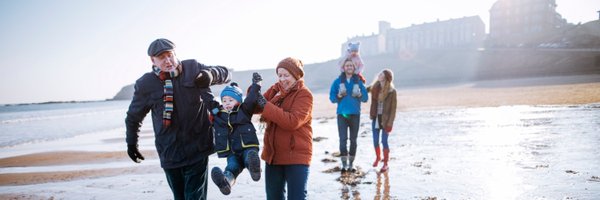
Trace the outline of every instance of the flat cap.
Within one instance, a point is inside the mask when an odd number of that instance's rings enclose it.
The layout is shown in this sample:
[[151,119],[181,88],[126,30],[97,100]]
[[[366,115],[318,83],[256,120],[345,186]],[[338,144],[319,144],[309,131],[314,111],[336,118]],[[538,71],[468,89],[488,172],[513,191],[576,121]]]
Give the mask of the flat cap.
[[168,39],[160,38],[155,40],[150,44],[150,45],[148,49],[148,55],[151,56],[157,56],[161,54],[162,52],[167,51],[173,50],[175,48],[175,44],[169,40]]

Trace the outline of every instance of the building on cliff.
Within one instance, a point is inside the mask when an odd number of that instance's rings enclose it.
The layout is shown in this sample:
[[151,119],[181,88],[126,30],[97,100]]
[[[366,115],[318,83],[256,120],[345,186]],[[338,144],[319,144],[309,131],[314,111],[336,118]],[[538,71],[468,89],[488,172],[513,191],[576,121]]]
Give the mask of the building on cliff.
[[518,47],[530,45],[536,45],[538,38],[545,38],[545,36],[555,34],[564,27],[568,25],[566,21],[556,10],[557,5],[555,0],[498,0],[492,6],[490,10],[490,28],[489,37],[487,43],[489,47]]
[[485,25],[479,16],[473,16],[453,19],[420,24],[398,29],[392,28],[390,22],[382,21],[379,22],[379,33],[368,36],[358,36],[350,38],[341,46],[341,52],[344,56],[348,42],[361,42],[360,47],[361,55],[368,56],[373,55],[395,53],[401,53],[404,51],[416,51],[426,49],[445,49],[468,48],[476,48],[481,47],[485,38]]

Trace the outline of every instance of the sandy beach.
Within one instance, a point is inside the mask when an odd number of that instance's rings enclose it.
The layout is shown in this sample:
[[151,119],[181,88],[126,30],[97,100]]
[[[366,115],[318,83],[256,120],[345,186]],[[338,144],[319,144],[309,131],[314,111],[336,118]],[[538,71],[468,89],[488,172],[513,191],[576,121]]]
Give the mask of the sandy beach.
[[[171,195],[153,145],[154,139],[149,130],[143,131],[141,146],[146,160],[140,164],[132,163],[125,153],[124,129],[105,136],[101,139],[93,138],[90,142],[106,146],[108,150],[98,151],[83,145],[64,146],[70,144],[76,144],[81,138],[68,139],[40,144],[28,144],[28,147],[16,146],[2,149],[3,155],[0,159],[0,199],[172,199]],[[393,172],[383,174],[375,173],[376,169],[369,166],[373,156],[368,121],[363,117],[358,155],[365,157],[358,165],[365,174],[361,181],[362,187],[340,184],[336,181],[337,173],[325,173],[324,171],[335,168],[337,164],[331,154],[337,151],[337,131],[334,121],[336,105],[329,103],[328,94],[315,94],[313,117],[314,137],[322,139],[313,143],[314,153],[309,181],[309,194],[312,199],[337,199],[431,199],[457,196],[451,191],[463,189],[472,183],[454,182],[452,186],[445,185],[436,185],[436,179],[428,183],[431,187],[423,189],[423,196],[403,196],[401,192],[390,191],[390,186],[401,179],[420,180],[422,176],[432,173],[440,178],[449,177],[444,170],[436,171],[436,167],[443,168],[444,165],[457,165],[453,162],[435,153],[422,153],[423,149],[418,150],[408,149],[404,153],[411,152],[416,155],[394,154],[390,163]],[[531,105],[576,105],[600,103],[600,75],[582,75],[578,76],[552,77],[487,81],[423,88],[398,88],[398,112],[447,109]],[[264,179],[257,183],[252,182],[245,170],[240,176],[230,196],[223,196],[209,179],[209,199],[264,199]],[[586,173],[586,169],[561,169],[573,171],[566,174],[575,176],[580,175],[592,194],[599,194],[600,174]],[[419,140],[412,140],[410,136],[402,135],[406,140],[395,138],[402,142],[398,149],[419,146]],[[208,166],[225,166],[225,160],[212,155]],[[541,162],[523,164],[532,168],[553,168]],[[331,191],[322,186],[333,184],[338,189]],[[488,166],[482,165],[475,164],[478,170],[485,170]],[[363,113],[368,113],[368,104],[363,104]],[[526,174],[521,177],[535,177],[535,174]],[[598,162],[582,163],[599,166]],[[485,190],[480,197],[488,197]],[[563,198],[549,195],[550,199]],[[411,167],[403,171],[402,166]],[[426,145],[418,148],[432,148]],[[580,152],[586,149],[572,149]],[[524,163],[527,161],[520,160],[515,162]],[[557,188],[567,190],[574,188]],[[254,196],[248,198],[248,193]]]

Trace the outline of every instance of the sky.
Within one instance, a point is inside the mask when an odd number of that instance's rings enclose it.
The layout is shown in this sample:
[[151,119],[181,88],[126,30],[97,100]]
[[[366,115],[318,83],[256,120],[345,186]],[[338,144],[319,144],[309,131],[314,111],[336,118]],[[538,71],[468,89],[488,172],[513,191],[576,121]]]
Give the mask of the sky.
[[[177,0],[171,1],[143,0],[1,0],[0,5],[0,68],[5,74],[0,80],[0,104],[29,103],[60,101],[102,100],[112,98],[123,86],[134,83],[141,75],[150,71],[151,62],[147,54],[148,45],[157,38],[168,38],[176,44],[176,54],[181,59],[195,59],[206,65],[222,65],[238,71],[257,69],[274,68],[281,59],[292,56],[300,59],[306,64],[328,61],[339,57],[342,43],[355,36],[377,34],[379,21],[391,22],[392,28],[401,28],[416,24],[478,15],[489,28],[489,9],[496,0],[451,0],[388,1],[378,0],[361,1],[351,0],[305,0],[301,1],[271,0],[238,1],[232,0]],[[598,19],[599,0],[556,0],[558,12],[570,23],[586,22]]]

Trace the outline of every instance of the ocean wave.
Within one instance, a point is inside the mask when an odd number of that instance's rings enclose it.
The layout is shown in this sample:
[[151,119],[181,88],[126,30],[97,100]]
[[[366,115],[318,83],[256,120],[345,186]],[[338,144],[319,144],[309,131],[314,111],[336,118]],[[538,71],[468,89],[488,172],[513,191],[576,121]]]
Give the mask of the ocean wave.
[[73,118],[83,117],[97,115],[113,114],[119,112],[124,113],[126,112],[122,109],[118,109],[116,110],[94,111],[81,113],[59,114],[61,115],[39,116],[25,116],[21,118],[1,120],[0,124],[6,124],[21,123],[37,121],[62,119]]

